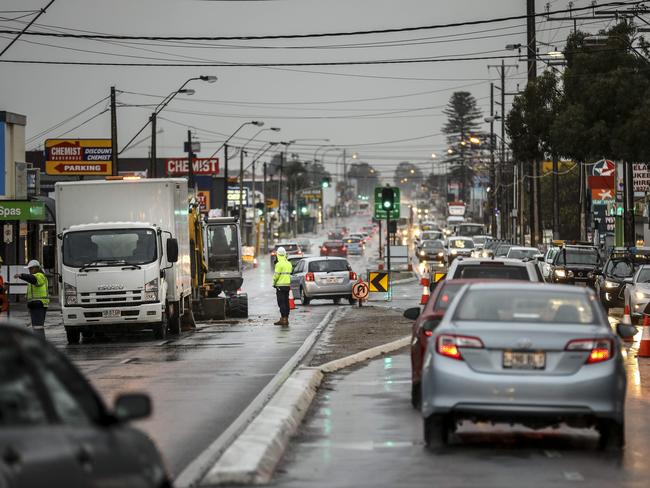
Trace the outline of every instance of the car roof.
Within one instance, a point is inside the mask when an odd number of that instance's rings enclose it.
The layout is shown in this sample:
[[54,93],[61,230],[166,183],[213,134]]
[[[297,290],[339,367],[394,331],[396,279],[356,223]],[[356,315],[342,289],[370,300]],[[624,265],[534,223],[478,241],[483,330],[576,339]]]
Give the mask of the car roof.
[[526,266],[533,262],[527,261],[522,261],[517,259],[509,258],[455,258],[459,265],[463,264],[476,265],[486,265],[496,263],[502,263],[505,265],[522,266]]
[[330,261],[328,260],[337,261],[347,261],[347,259],[342,257],[338,257],[320,256],[322,257],[315,256],[311,256],[313,257],[304,258],[302,259],[306,262],[321,261]]
[[274,245],[277,247],[284,246],[290,245],[297,246],[298,246],[298,243],[294,241],[295,242],[288,241],[286,242],[282,242]]
[[540,251],[538,249],[534,247],[524,246],[513,246],[509,249],[512,250],[530,250],[538,252]]
[[510,290],[524,290],[534,292],[538,292],[548,290],[564,294],[568,293],[579,294],[589,294],[591,290],[587,287],[578,287],[561,284],[552,284],[541,282],[532,282],[512,280],[494,280],[493,282],[475,283],[467,285],[472,289],[476,289],[480,290],[487,289]]

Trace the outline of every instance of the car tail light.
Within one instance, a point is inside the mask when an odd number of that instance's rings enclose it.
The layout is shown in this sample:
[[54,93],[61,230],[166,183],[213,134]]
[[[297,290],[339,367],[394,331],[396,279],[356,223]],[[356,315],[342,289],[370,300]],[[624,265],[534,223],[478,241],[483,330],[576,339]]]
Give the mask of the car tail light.
[[341,249],[341,250],[345,252],[347,249],[347,247],[346,246],[342,246]]
[[305,281],[310,282],[316,281],[315,280],[314,273],[312,272],[307,272],[305,276]]
[[356,281],[357,279],[357,275],[354,271],[350,271],[349,274],[349,279],[353,281]]
[[325,246],[324,246],[320,249],[324,252],[327,252],[328,248]]
[[462,360],[462,357],[459,348],[463,347],[466,348],[473,348],[480,349],[484,347],[482,341],[475,337],[442,334],[437,338],[436,351],[443,356],[458,360]]
[[568,343],[565,349],[568,351],[589,351],[590,353],[586,361],[586,364],[592,364],[606,361],[612,358],[613,354],[613,342],[609,339],[580,339],[578,340],[573,340]]
[[272,256],[275,256],[276,254],[275,250],[274,252],[273,250],[271,253]]

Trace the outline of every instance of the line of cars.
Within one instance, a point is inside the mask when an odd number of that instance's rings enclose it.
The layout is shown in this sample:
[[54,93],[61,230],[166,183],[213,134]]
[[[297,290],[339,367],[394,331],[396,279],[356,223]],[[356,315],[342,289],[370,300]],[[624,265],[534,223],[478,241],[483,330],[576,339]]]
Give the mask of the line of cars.
[[[537,429],[565,423],[573,427],[595,427],[599,434],[599,447],[618,451],[623,446],[625,436],[624,409],[626,381],[620,337],[632,337],[636,332],[635,327],[619,323],[615,334],[597,297],[589,286],[570,286],[547,283],[542,273],[542,260],[525,255],[521,258],[460,258],[453,260],[444,279],[439,282],[422,310],[418,307],[406,310],[404,316],[414,320],[411,342],[412,386],[411,403],[422,412],[425,444],[434,450],[448,444],[460,420],[517,423]],[[565,277],[573,267],[572,259],[564,260],[561,268],[553,256],[552,276],[557,276],[556,270],[565,269]],[[572,284],[578,284],[577,278],[574,273]],[[565,257],[573,254],[566,248]]]

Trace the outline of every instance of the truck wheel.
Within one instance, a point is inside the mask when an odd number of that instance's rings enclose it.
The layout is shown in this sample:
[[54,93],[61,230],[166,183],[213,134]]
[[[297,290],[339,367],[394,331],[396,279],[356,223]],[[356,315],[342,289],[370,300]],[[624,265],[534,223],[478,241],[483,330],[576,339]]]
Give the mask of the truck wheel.
[[68,343],[70,345],[74,345],[79,344],[81,335],[81,329],[77,327],[65,327],[66,334]]
[[167,323],[167,328],[170,334],[175,335],[179,335],[181,331],[181,324],[180,309],[179,302],[168,302],[166,308],[165,319]]
[[235,318],[248,318],[248,299],[247,294],[231,295],[227,301],[227,316]]
[[302,305],[309,305],[311,300],[306,295],[304,288],[301,288],[300,291],[300,296]]

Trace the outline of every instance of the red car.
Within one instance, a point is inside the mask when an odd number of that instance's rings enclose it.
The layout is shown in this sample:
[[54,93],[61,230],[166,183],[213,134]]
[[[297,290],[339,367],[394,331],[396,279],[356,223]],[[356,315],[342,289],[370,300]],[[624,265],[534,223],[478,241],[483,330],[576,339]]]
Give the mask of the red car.
[[334,241],[328,241],[324,242],[320,249],[320,256],[326,256],[347,257],[348,253],[347,247],[344,242],[340,240]]
[[463,286],[467,284],[485,280],[462,279],[458,280],[444,280],[439,283],[434,292],[429,298],[421,313],[418,307],[407,310],[403,315],[407,318],[416,319],[412,329],[411,349],[412,381],[411,401],[414,408],[419,409],[421,401],[421,392],[420,385],[423,362],[427,346],[428,338],[433,335],[433,330],[441,321],[450,303]]

